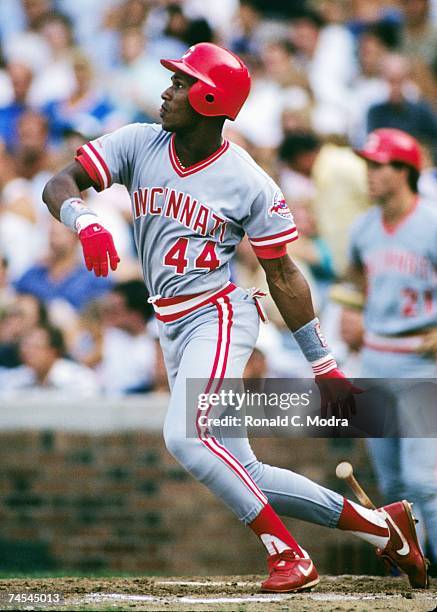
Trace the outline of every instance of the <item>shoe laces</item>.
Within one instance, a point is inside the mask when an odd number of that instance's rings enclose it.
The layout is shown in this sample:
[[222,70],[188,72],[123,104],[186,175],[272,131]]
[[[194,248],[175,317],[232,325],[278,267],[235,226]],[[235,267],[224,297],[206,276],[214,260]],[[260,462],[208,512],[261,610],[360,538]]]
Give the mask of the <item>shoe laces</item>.
[[295,563],[302,559],[296,553],[290,549],[277,554],[272,555],[268,558],[270,573],[274,572],[283,571],[288,569],[290,563]]

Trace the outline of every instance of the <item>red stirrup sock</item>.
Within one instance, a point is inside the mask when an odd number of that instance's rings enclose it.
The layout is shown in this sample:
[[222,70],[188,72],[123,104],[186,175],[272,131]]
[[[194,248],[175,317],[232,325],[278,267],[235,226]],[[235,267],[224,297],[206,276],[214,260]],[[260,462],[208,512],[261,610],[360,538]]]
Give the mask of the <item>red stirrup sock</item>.
[[291,550],[297,553],[299,556],[304,557],[302,550],[299,546],[282,521],[270,505],[268,503],[253,521],[248,525],[262,541],[270,555],[278,554],[286,550]]

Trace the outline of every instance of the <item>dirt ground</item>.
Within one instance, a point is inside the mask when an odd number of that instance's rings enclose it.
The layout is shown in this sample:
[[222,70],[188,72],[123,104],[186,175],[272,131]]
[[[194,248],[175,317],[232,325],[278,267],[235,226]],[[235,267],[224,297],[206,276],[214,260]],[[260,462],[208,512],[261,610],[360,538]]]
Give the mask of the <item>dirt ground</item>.
[[[376,610],[417,611],[437,611],[437,580],[432,581],[431,588],[425,591],[412,591],[404,578],[389,578],[345,575],[341,576],[323,576],[318,586],[310,592],[291,595],[272,595],[259,593],[260,576],[181,577],[177,578],[154,577],[90,579],[72,577],[36,579],[9,579],[0,581],[0,609],[31,610],[112,610],[221,611],[227,612],[304,611],[365,611],[372,612]],[[49,606],[26,603],[8,605],[9,593],[62,593],[66,603]]]

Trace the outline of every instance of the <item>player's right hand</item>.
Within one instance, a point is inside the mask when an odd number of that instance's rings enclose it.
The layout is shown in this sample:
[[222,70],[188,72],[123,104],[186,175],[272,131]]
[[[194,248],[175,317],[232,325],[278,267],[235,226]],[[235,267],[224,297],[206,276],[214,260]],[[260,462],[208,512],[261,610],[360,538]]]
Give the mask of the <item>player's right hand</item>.
[[357,387],[347,379],[343,372],[340,369],[336,368],[326,373],[315,376],[315,381],[319,388],[321,403],[321,417],[326,419],[329,415],[328,412],[331,411],[332,415],[341,418],[348,418],[356,413],[355,395],[363,392],[363,390]]
[[424,338],[422,344],[418,347],[417,352],[433,356],[437,358],[437,328],[431,328],[426,334],[425,332]]
[[93,270],[97,277],[102,276],[106,277],[108,274],[108,257],[111,270],[115,271],[120,260],[114,245],[114,242],[111,233],[98,223],[92,223],[80,231],[78,235],[82,246],[86,266],[89,271]]

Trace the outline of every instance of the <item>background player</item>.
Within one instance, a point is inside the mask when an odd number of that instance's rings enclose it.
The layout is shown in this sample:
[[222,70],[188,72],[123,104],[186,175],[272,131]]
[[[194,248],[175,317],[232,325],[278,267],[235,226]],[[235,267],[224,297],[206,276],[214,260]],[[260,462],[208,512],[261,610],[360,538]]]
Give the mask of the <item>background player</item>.
[[[384,551],[408,573],[412,586],[425,587],[427,582],[425,562],[417,542],[408,504],[400,502],[379,511],[369,511],[291,471],[263,465],[254,455],[247,440],[214,436],[196,422],[198,435],[194,438],[186,437],[186,378],[206,378],[206,393],[225,377],[240,378],[258,336],[259,310],[255,299],[229,281],[229,260],[246,232],[266,273],[272,297],[312,367],[321,388],[323,408],[338,399],[328,382],[336,380],[350,396],[355,390],[339,370],[321,334],[306,281],[286,253],[286,244],[298,237],[292,216],[278,187],[241,148],[221,138],[225,118],[235,119],[250,90],[250,78],[246,66],[231,52],[206,42],[190,48],[180,60],[161,60],[173,73],[171,86],[162,94],[161,125],[132,124],[81,147],[74,162],[48,182],[43,197],[53,215],[79,234],[87,267],[98,275],[108,274],[108,262],[114,270],[119,260],[110,234],[80,198],[80,191],[92,185],[100,191],[114,182],[125,184],[131,194],[135,238],[147,288],[152,297],[172,393],[164,428],[166,447],[187,470],[225,502],[237,516],[257,534],[267,548],[270,573],[262,588],[267,591],[291,591],[311,587],[318,582],[317,572],[306,552],[294,540],[273,508],[286,515],[352,531]],[[399,556],[399,532],[408,543],[407,555]]]
[[[362,356],[362,376],[372,378],[424,378],[437,376],[436,356],[437,352],[437,209],[422,202],[417,194],[417,185],[421,164],[420,148],[416,140],[404,132],[396,129],[379,129],[371,133],[363,149],[358,152],[367,162],[369,193],[378,205],[358,219],[354,226],[351,241],[351,256],[354,276],[361,275],[366,284],[366,301],[364,314],[365,334]],[[380,486],[387,502],[404,497],[417,503],[419,516],[423,517],[433,557],[437,560],[437,438],[381,438],[369,440],[369,447]],[[398,393],[398,410],[414,410],[415,406],[409,407],[402,393]]]

